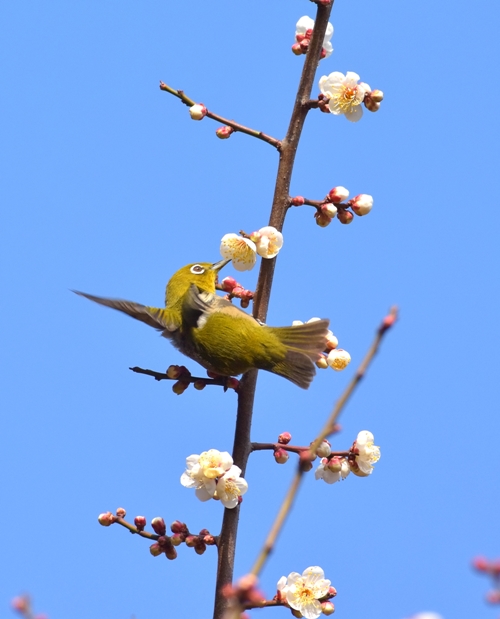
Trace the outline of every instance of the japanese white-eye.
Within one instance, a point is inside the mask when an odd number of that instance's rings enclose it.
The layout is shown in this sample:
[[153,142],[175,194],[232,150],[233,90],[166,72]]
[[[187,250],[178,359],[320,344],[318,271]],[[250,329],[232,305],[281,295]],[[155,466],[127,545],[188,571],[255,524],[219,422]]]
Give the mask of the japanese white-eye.
[[314,363],[325,348],[329,322],[325,319],[301,325],[277,328],[265,326],[229,301],[217,295],[215,287],[219,270],[230,261],[222,260],[214,264],[206,263],[193,263],[182,268],[175,273],[167,284],[164,308],[155,308],[124,300],[103,298],[76,291],[76,293],[102,305],[118,310],[157,329],[183,353],[211,371],[223,376],[235,376],[254,368],[265,370],[282,376],[303,388],[308,388],[316,372]]

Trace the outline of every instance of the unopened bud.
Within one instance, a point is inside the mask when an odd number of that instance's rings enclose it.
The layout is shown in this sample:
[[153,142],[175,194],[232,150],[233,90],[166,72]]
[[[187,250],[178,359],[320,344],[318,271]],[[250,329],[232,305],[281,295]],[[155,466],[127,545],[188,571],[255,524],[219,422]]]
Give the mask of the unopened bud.
[[330,586],[328,591],[328,595],[332,597],[335,597],[337,595],[337,591],[335,587],[331,586]]
[[240,301],[240,306],[243,308],[247,308],[249,305],[249,300],[244,298],[243,297]]
[[223,291],[228,292],[232,292],[234,288],[238,286],[238,284],[236,280],[232,277],[228,276],[223,279],[220,283],[220,285]]
[[194,535],[188,535],[185,540],[186,545],[189,547],[193,547],[196,545],[198,537]]
[[351,357],[349,353],[342,349],[338,348],[333,350],[329,353],[327,358],[327,362],[330,367],[336,371],[340,371],[344,370],[351,361]]
[[342,459],[336,456],[335,456],[330,459],[329,459],[328,463],[325,468],[326,468],[332,472],[340,472],[342,468]]
[[278,443],[287,445],[291,440],[292,438],[292,435],[288,432],[284,432],[280,434],[278,438]]
[[366,194],[360,194],[350,200],[350,204],[353,210],[357,215],[362,216],[367,214],[371,211],[373,204],[373,196]]
[[324,615],[330,615],[334,613],[335,611],[335,607],[333,603],[329,601],[327,601],[321,603],[321,610]]
[[331,223],[332,219],[321,211],[322,210],[318,210],[314,215],[314,216],[316,220],[316,224],[321,227],[326,227]]
[[207,113],[207,111],[206,107],[202,104],[195,104],[189,108],[189,112],[192,119],[195,120],[201,120],[204,118]]
[[320,445],[319,446],[316,452],[318,456],[318,457],[323,458],[328,457],[331,453],[331,446],[328,440],[324,439]]
[[383,100],[384,96],[383,92],[380,90],[376,89],[367,94],[372,100],[378,103],[379,103]]
[[139,531],[143,531],[145,528],[147,522],[145,517],[143,516],[136,516],[134,519],[134,523],[136,527]]
[[170,530],[174,533],[186,533],[188,529],[187,528],[186,524],[178,520],[175,520],[170,526]]
[[326,357],[327,356],[321,355],[315,363],[318,368],[321,369],[325,369],[329,366],[328,365]]
[[125,518],[126,514],[126,510],[125,509],[120,507],[121,508],[117,508],[116,512],[116,516],[119,518]]
[[287,462],[289,458],[289,456],[285,449],[280,448],[274,451],[274,455],[275,461],[279,464],[283,464]]
[[201,391],[202,390],[206,387],[206,383],[205,380],[201,379],[197,380],[193,383],[194,388]]
[[353,220],[353,215],[350,211],[342,209],[338,213],[337,217],[339,221],[343,224],[350,224]]
[[151,545],[149,549],[152,556],[156,556],[154,557],[161,555],[163,551],[158,543],[155,543]]
[[312,38],[313,30],[314,29],[310,28],[306,30],[305,34],[305,38],[310,40]]
[[488,561],[485,557],[479,556],[480,557],[475,557],[472,562],[473,567],[477,570],[480,571],[484,572],[488,571],[489,566],[489,562]]
[[302,613],[298,610],[291,609],[291,613],[293,617],[299,618],[299,619],[303,617]]
[[21,613],[26,613],[30,608],[30,601],[28,596],[20,596],[15,598],[11,601],[11,605],[13,609]]
[[322,213],[331,219],[333,219],[336,215],[338,210],[336,206],[334,204],[330,203],[323,203],[320,208]]
[[338,340],[336,336],[335,336],[330,332],[327,336],[327,340],[326,345],[329,350],[337,348],[338,344]]
[[202,541],[199,540],[195,546],[194,547],[196,554],[201,555],[206,551],[206,544]]
[[499,604],[500,602],[500,591],[498,590],[491,590],[493,591],[489,591],[486,595],[486,601],[490,603],[491,604]]
[[349,191],[345,187],[341,186],[337,186],[330,190],[328,197],[331,202],[337,204],[347,199],[349,195]]
[[169,560],[173,560],[177,558],[177,552],[175,548],[171,543],[169,546],[168,546],[164,549],[165,555]]
[[326,51],[323,47],[320,54],[320,59],[324,59],[326,56]]
[[235,391],[238,389],[240,382],[237,378],[231,377],[229,377],[226,382],[226,388],[229,389],[234,389]]
[[181,533],[174,533],[170,538],[171,543],[175,546],[178,546],[184,542],[185,538],[185,534]]
[[203,537],[203,540],[206,545],[214,545],[216,544],[216,540],[214,536],[209,534],[208,534]]
[[98,522],[103,526],[109,526],[115,522],[115,516],[110,512],[105,512],[107,513],[103,513],[98,516]]
[[221,139],[228,139],[234,131],[233,127],[228,126],[224,126],[217,129],[216,132],[217,137]]
[[170,365],[167,370],[166,372],[167,376],[171,379],[178,379],[182,372],[181,370],[181,366],[175,365]]
[[291,205],[294,206],[300,206],[304,205],[305,201],[304,197],[300,196],[296,196],[292,198],[291,199]]
[[309,472],[313,467],[312,460],[311,462],[310,455],[310,450],[300,452],[299,461],[300,467],[303,472]]
[[365,97],[363,102],[365,106],[369,111],[374,112],[378,111],[380,107],[380,103],[375,101],[368,95]]
[[308,48],[310,43],[310,41],[308,38],[304,38],[299,44],[299,45],[303,54],[307,53]]
[[301,47],[300,42],[296,42],[298,43],[294,43],[291,47],[291,51],[296,55],[301,55],[304,53]]
[[172,390],[175,394],[180,395],[188,388],[190,383],[185,381],[180,380],[178,381],[172,385]]
[[158,535],[163,536],[166,534],[166,526],[163,518],[159,517],[155,517],[151,522],[151,525],[153,529]]

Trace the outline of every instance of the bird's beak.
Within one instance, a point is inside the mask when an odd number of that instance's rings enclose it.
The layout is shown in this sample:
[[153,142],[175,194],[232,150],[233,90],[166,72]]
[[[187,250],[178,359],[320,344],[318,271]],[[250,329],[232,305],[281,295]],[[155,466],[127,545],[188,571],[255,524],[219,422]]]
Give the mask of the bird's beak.
[[231,261],[231,259],[223,259],[211,265],[210,270],[216,271],[217,272],[219,271]]

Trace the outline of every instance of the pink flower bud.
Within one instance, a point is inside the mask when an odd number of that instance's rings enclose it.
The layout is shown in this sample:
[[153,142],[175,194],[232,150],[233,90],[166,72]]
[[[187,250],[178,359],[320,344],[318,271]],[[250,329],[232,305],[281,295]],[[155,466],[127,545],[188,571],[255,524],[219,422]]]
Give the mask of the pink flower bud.
[[103,526],[109,526],[115,522],[116,520],[114,515],[110,512],[105,512],[107,513],[103,513],[98,516],[98,522]]
[[228,377],[226,383],[226,388],[229,389],[233,389],[237,392],[240,382],[237,378],[232,377]]
[[316,220],[316,224],[321,227],[326,227],[331,223],[332,219],[321,211],[322,210],[318,210],[314,215],[314,216]]
[[325,468],[326,468],[332,472],[340,472],[342,467],[342,459],[336,456],[333,456],[328,462],[328,463]]
[[305,37],[306,39],[310,39],[312,38],[313,30],[312,28],[308,28],[305,33]]
[[209,534],[205,535],[204,534],[203,540],[206,545],[214,545],[216,544],[216,540],[215,537]]
[[310,43],[310,41],[308,38],[304,38],[299,44],[303,54],[307,53],[308,48]]
[[292,198],[291,199],[291,205],[294,206],[300,206],[304,205],[305,201],[304,197],[300,196],[296,196]]
[[353,220],[353,215],[350,211],[342,209],[338,213],[337,217],[339,221],[343,224],[350,224]]
[[328,595],[332,597],[335,597],[337,595],[337,591],[335,587],[331,586],[329,588]]
[[221,139],[228,139],[234,131],[233,127],[228,126],[224,126],[217,129],[216,132],[217,137]]
[[173,545],[171,543],[170,545],[166,547],[164,551],[166,556],[168,560],[173,560],[177,558],[177,552]]
[[223,279],[220,284],[223,291],[228,292],[232,292],[234,288],[238,286],[238,285],[237,281],[233,278],[229,276]]
[[291,440],[292,438],[292,435],[288,432],[284,432],[280,434],[278,438],[278,443],[287,445]]
[[498,590],[491,590],[493,591],[489,591],[486,595],[486,601],[490,603],[491,604],[499,604],[500,602],[500,591]]
[[161,555],[163,551],[158,543],[155,543],[151,545],[149,549],[152,556],[156,556],[154,557]]
[[487,559],[485,557],[479,556],[480,557],[475,557],[472,562],[473,567],[477,570],[483,572],[484,572],[488,571],[489,567],[489,563]]
[[206,116],[207,112],[207,111],[206,107],[202,104],[195,104],[189,108],[189,112],[192,119],[195,120],[201,120]]
[[181,371],[180,366],[176,365],[170,365],[167,370],[166,372],[167,376],[171,379],[178,379],[182,372]]
[[321,603],[321,612],[325,615],[330,615],[334,613],[335,609],[335,607],[333,603],[329,601],[328,601]]
[[11,602],[12,608],[18,612],[22,613],[26,613],[30,608],[30,601],[28,596],[20,596],[14,598]]
[[287,462],[289,458],[289,456],[285,449],[279,448],[278,449],[274,451],[274,455],[275,461],[279,464],[283,464]]
[[146,523],[146,518],[143,516],[136,516],[134,519],[134,523],[136,527],[139,531],[143,531],[145,528],[147,521]]
[[341,186],[337,186],[330,190],[328,196],[330,201],[337,204],[347,199],[349,195],[349,191],[345,187]]
[[202,390],[206,387],[206,383],[205,380],[201,379],[197,380],[193,383],[194,388],[201,391]]
[[367,214],[371,211],[373,204],[373,197],[369,195],[365,194],[360,194],[350,200],[350,204],[353,210],[357,215],[362,216]]
[[334,204],[330,203],[323,203],[320,208],[322,214],[331,219],[333,219],[336,215],[338,210],[336,206]]
[[116,516],[119,518],[125,518],[126,514],[126,510],[125,509],[120,507],[116,511]]
[[[296,42],[298,43],[293,44],[291,48],[292,52],[296,55],[301,55],[304,53],[301,47],[300,42]],[[298,35],[296,36],[300,36],[302,35]]]
[[186,524],[178,520],[175,520],[170,526],[171,531],[174,533],[187,533],[188,530]]
[[326,51],[323,47],[320,54],[320,58],[323,59],[326,57]]
[[164,520],[160,517],[156,517],[152,519],[151,525],[153,529],[158,535],[163,536],[166,534],[166,526]]
[[185,381],[179,380],[172,386],[172,390],[175,394],[180,395],[188,388],[190,383]]

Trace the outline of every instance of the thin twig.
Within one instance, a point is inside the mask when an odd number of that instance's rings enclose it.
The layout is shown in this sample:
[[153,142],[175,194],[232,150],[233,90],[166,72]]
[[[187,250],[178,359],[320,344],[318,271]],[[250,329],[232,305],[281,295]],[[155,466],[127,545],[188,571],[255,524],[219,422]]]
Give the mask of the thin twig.
[[[393,307],[378,329],[374,340],[365,357],[343,393],[337,402],[326,424],[311,446],[311,455],[315,455],[318,447],[334,426],[340,414],[350,397],[365,374],[370,364],[377,352],[384,335],[394,323],[397,317],[397,309]],[[269,533],[253,567],[251,573],[257,576],[261,571],[267,559],[273,550],[278,536],[292,507],[300,485],[304,472],[299,463],[298,468]]]
[[177,381],[179,380],[185,382],[194,383],[198,381],[203,381],[207,385],[213,385],[226,387],[227,383],[227,378],[220,378],[214,379],[206,377],[197,377],[185,374],[183,374],[175,378],[169,377],[166,373],[162,373],[147,369],[144,369],[136,366],[128,368],[133,372],[154,377],[156,381],[167,380],[173,380]]
[[[296,446],[287,444],[273,443],[265,443],[251,442],[251,451],[269,450],[273,450],[282,449],[289,452],[294,453],[300,454],[301,452],[310,450],[312,446]],[[332,451],[331,454],[332,456],[345,457],[349,456],[350,451]]]
[[[281,142],[275,138],[264,133],[245,126],[232,120],[227,119],[219,115],[207,110],[206,116],[223,124],[230,126],[234,130],[251,136],[261,140],[273,146],[279,151],[281,147]],[[180,99],[184,104],[191,107],[197,103],[185,95],[183,91],[174,89],[160,80],[160,89],[173,95]]]

